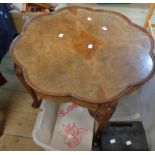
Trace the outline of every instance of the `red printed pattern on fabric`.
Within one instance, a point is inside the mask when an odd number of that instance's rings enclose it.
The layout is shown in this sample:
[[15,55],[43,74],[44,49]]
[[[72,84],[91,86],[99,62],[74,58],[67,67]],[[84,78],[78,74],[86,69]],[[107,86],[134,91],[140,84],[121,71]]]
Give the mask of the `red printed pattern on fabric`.
[[62,137],[63,135],[64,139],[64,144],[65,144],[70,148],[76,147],[76,146],[80,144],[83,137],[83,135],[87,133],[88,129],[78,128],[75,123],[70,123],[66,125],[63,124],[62,127],[61,131],[59,132]]
[[76,108],[78,107],[78,105],[74,103],[73,103],[69,105],[64,109],[62,111],[61,109],[59,113],[61,117],[63,117],[72,111]]

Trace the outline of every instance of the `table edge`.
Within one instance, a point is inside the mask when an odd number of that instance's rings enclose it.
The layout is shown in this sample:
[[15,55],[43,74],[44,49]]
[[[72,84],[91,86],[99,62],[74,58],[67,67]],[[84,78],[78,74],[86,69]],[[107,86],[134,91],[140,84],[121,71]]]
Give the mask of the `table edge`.
[[[153,53],[154,47],[154,40],[152,36],[142,27],[132,22],[129,18],[122,14],[118,12],[114,11],[100,9],[96,9],[88,7],[80,6],[66,6],[68,7],[61,8],[57,10],[52,13],[48,13],[37,15],[33,17],[24,24],[22,31],[13,41],[11,45],[9,50],[11,58],[12,58],[16,65],[18,65],[22,69],[25,81],[26,81],[29,86],[38,92],[49,96],[66,97],[72,97],[78,100],[93,103],[103,103],[112,102],[119,99],[121,97],[132,89],[132,88],[143,84],[149,80],[150,80],[154,73],[155,67],[155,63],[154,58],[155,58]],[[141,80],[135,82],[129,85],[120,92],[115,96],[107,99],[101,100],[90,100],[77,95],[72,93],[53,93],[41,90],[36,86],[32,84],[31,80],[29,78],[26,68],[24,68],[22,64],[18,61],[14,55],[13,50],[13,48],[18,40],[23,36],[29,24],[34,20],[41,16],[52,15],[53,15],[63,10],[67,9],[69,8],[73,8],[84,9],[97,12],[108,12],[113,13],[123,18],[131,25],[137,28],[142,31],[148,36],[150,40],[151,46],[149,53],[152,59],[153,65],[153,66],[152,70],[148,76]]]

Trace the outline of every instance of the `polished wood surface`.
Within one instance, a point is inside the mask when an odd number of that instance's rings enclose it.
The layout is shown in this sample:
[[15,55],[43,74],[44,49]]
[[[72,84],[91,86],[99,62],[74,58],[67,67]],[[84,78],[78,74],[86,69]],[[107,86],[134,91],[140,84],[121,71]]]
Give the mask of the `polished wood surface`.
[[[25,25],[23,32],[13,43],[11,47],[11,53],[13,60],[24,70],[24,77],[28,84],[35,90],[46,95],[61,96],[72,96],[77,99],[88,102],[99,103],[109,102],[117,99],[135,85],[143,83],[151,77],[154,67],[154,63],[152,55],[153,48],[153,39],[145,30],[134,24],[131,21],[121,14],[110,11],[96,10],[80,7],[68,7],[51,14],[41,15],[34,18]],[[63,38],[58,36],[63,33]],[[92,46],[92,48],[88,48],[88,45]]]

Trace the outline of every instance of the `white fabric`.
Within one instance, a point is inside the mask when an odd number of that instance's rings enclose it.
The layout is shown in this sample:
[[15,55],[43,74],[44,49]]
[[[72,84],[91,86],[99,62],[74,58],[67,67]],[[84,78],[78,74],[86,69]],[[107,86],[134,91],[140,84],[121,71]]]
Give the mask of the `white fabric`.
[[52,138],[51,145],[55,148],[61,150],[71,150],[71,151],[75,150],[79,151],[78,150],[88,151],[92,149],[93,130],[94,128],[94,119],[91,117],[86,108],[83,108],[73,103],[65,103],[67,104],[62,104],[59,109],[56,122],[55,127]]

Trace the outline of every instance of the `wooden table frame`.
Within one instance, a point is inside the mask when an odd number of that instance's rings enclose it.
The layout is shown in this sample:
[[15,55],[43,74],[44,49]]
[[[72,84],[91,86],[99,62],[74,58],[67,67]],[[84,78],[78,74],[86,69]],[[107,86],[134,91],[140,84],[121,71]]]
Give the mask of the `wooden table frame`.
[[[104,127],[105,127],[115,110],[117,106],[118,100],[112,102],[108,102],[108,103],[103,105],[99,105],[96,107],[95,108],[89,107],[88,110],[90,114],[96,121],[95,128],[94,141],[93,145],[98,145],[98,140],[100,137],[101,132]],[[33,108],[39,108],[40,105],[42,101],[42,99],[39,99],[39,98],[37,94],[27,83],[24,78],[22,68],[15,64],[14,67],[15,72],[17,76],[23,85],[24,86],[31,96],[33,100],[32,105]],[[143,85],[141,84],[132,88],[128,93],[130,93],[137,90],[138,89]],[[79,104],[79,101],[78,101],[73,102]]]
[[32,107],[34,108],[38,108],[40,105],[42,100],[38,98],[35,92],[26,82],[24,78],[22,69],[17,65],[15,63],[14,68],[15,72],[17,76],[23,85],[29,93],[31,96],[33,100]]
[[[79,98],[75,96],[70,95],[58,96],[59,95],[55,96],[59,98],[64,97],[71,99],[68,101],[74,101],[74,103],[87,108],[91,116],[98,122],[98,126],[95,132],[94,139],[95,137],[95,142],[99,137],[101,130],[106,124],[112,115],[116,108],[119,98],[124,95],[131,92],[136,90],[140,87],[148,80],[152,77],[153,73],[153,69],[147,77],[148,78],[146,78],[137,82],[139,83],[130,83],[129,87],[123,90],[122,91],[119,95],[118,93],[117,96],[113,97],[108,100],[104,100],[104,102],[94,102],[94,103],[88,100],[82,100],[82,98]],[[20,67],[20,62],[18,65],[18,59],[17,61],[15,57],[12,53],[12,58],[14,59],[15,63],[15,71],[17,76],[21,82],[25,87],[32,97],[33,99],[32,107],[37,108],[40,106],[41,101],[42,100],[38,98],[38,96],[42,98],[46,99],[47,95],[49,97],[53,97],[53,95],[48,93],[39,91],[38,87],[31,87],[30,80],[27,84],[28,79],[24,76],[25,74],[23,73],[25,73],[22,67],[22,64]],[[131,24],[147,34],[151,41],[151,51],[153,51],[153,40],[149,34],[143,29],[137,25],[132,23]],[[122,16],[125,20],[129,20],[126,17],[118,13],[115,13],[120,16]],[[20,37],[20,36],[12,43],[14,44]],[[154,61],[152,53],[150,51],[150,55]],[[73,11],[71,6],[69,10]],[[87,10],[91,10],[92,9],[86,8]],[[24,30],[26,29],[26,25],[25,24]],[[154,69],[154,65],[153,63],[153,67]],[[33,20],[29,21],[32,22],[32,21]]]
[[[114,112],[116,108],[117,104],[117,101],[113,102],[111,102],[97,107],[95,108],[88,108],[88,110],[90,114],[97,122],[97,124],[95,128],[94,142],[95,144],[98,140],[100,133],[102,129],[108,122],[108,121]],[[15,72],[17,76],[23,85],[29,93],[31,96],[33,100],[32,105],[33,108],[39,108],[39,107],[41,103],[42,99],[39,99],[37,94],[27,83],[24,78],[22,69],[16,64],[15,63],[14,68]]]

